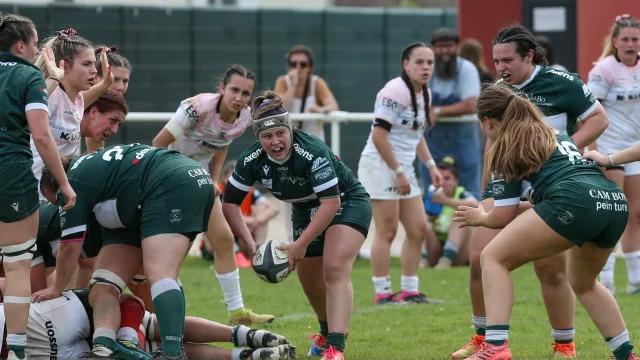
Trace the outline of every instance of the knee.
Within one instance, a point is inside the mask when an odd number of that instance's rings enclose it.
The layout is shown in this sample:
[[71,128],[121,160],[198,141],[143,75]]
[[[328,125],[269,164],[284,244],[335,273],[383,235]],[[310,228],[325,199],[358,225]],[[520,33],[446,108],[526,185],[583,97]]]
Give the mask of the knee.
[[346,269],[344,265],[338,264],[328,264],[324,263],[323,266],[323,275],[325,284],[329,285],[338,283],[345,279],[349,279],[349,273],[348,269]]
[[217,252],[232,249],[234,248],[234,241],[233,234],[229,231],[230,232],[225,231],[221,231],[215,236],[211,236],[207,235],[205,238],[213,250]]
[[376,230],[377,239],[387,242],[391,243],[394,239],[396,236],[398,228],[398,224],[397,223],[395,224],[387,224],[383,225]]
[[596,278],[585,279],[578,276],[572,276],[569,281],[572,289],[575,295],[579,297],[583,294],[591,290],[595,286],[596,282]]
[[428,225],[426,221],[422,221],[424,222],[415,223],[405,228],[407,240],[414,241],[421,243],[423,242],[425,237],[428,230]]
[[116,274],[106,269],[98,269],[92,274],[92,278],[89,283],[90,292],[89,295],[89,300],[91,304],[98,299],[109,297],[118,299],[126,288],[126,282]]
[[536,274],[542,286],[546,286],[555,287],[560,286],[567,282],[566,270],[563,264],[545,264],[543,265],[535,265]]

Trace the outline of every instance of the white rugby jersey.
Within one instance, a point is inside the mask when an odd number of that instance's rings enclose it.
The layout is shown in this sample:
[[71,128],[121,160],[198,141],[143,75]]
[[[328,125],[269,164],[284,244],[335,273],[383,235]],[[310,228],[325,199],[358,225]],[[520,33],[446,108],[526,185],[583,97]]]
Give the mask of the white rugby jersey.
[[[415,118],[415,114],[413,109],[410,91],[404,81],[399,76],[389,81],[377,94],[374,109],[374,118],[378,118],[388,122],[392,125],[388,135],[388,140],[396,158],[401,164],[412,165],[416,156],[416,149],[423,134],[426,126],[425,106],[422,92],[415,94],[418,107],[418,115],[417,120],[420,127],[416,130],[412,129]],[[380,155],[372,140],[373,124],[371,130],[371,132],[364,149],[361,155],[379,158]],[[431,99],[431,94],[429,89],[429,99]]]
[[202,93],[190,98],[183,100],[173,117],[165,127],[174,135],[176,141],[169,145],[169,149],[177,150],[182,154],[195,160],[207,168],[212,156],[219,150],[226,148],[234,139],[242,135],[249,125],[251,119],[249,106],[240,111],[236,120],[232,123],[225,123],[220,116],[219,102],[222,96],[217,93]]
[[[77,295],[71,291],[65,291],[61,297],[37,303],[30,304],[30,308],[27,329],[27,340],[26,353],[34,360],[76,359],[80,353],[91,351],[86,339],[91,337],[89,317]],[[0,303],[0,329],[4,329],[5,320],[4,305]]]
[[640,141],[640,61],[633,66],[628,66],[619,61],[615,55],[610,55],[597,63],[589,74],[588,87],[601,102],[607,113],[609,120],[609,125],[602,136],[608,139],[627,139],[634,142]]
[[[82,94],[79,92],[74,103],[72,103],[66,93],[58,86],[48,98],[49,127],[56,144],[58,151],[61,156],[69,156],[75,154],[79,154],[81,143],[80,125],[84,112],[84,100]],[[31,149],[33,156],[33,164],[32,169],[36,178],[40,181],[44,164],[32,138],[30,139]],[[39,198],[44,199],[41,193]]]

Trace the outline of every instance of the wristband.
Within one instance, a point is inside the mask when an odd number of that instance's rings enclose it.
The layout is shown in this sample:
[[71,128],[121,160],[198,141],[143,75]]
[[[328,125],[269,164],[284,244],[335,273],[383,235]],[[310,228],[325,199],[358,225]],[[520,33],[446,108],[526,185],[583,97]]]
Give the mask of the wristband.
[[397,176],[404,173],[404,168],[403,170],[402,166],[398,166],[398,168],[397,168],[393,170],[392,170],[394,174],[395,175]]
[[615,166],[615,163],[613,158],[613,154],[612,154],[608,155],[608,157],[610,166]]
[[49,77],[48,80],[52,80],[58,82],[60,85],[60,80],[52,77]]
[[429,159],[426,163],[426,165],[429,169],[435,166],[436,164],[433,158],[431,159]]

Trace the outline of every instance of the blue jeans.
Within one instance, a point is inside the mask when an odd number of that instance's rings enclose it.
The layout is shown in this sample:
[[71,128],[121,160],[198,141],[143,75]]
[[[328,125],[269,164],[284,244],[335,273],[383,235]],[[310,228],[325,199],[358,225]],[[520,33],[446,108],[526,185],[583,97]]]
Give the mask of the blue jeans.
[[[459,184],[469,191],[479,200],[482,198],[480,186],[482,169],[481,162],[481,154],[479,137],[480,133],[479,125],[476,121],[472,123],[438,123],[432,129],[432,135],[428,138],[428,132],[425,133],[426,140],[430,151],[437,165],[446,156],[453,157],[458,170],[459,180]],[[431,185],[431,179],[428,170],[425,165],[420,162],[419,167],[421,180],[425,190]]]

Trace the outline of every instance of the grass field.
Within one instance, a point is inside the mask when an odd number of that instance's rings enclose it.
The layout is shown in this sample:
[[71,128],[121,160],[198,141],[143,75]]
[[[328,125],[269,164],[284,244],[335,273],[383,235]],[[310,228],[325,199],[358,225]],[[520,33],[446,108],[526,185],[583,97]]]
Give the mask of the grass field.
[[[449,359],[451,353],[467,342],[474,333],[471,321],[471,306],[468,293],[468,268],[458,268],[447,270],[420,269],[420,289],[430,297],[443,300],[445,305],[391,305],[382,307],[373,305],[373,289],[369,261],[359,259],[352,274],[355,296],[354,313],[349,327],[350,333],[345,354],[347,359]],[[317,321],[294,273],[281,284],[268,284],[259,279],[251,269],[241,269],[241,281],[245,305],[259,313],[270,313],[276,316],[275,322],[264,327],[288,337],[297,348],[298,358],[305,359],[310,343],[305,336],[319,331]],[[531,266],[527,265],[513,273],[516,294],[511,326],[511,349],[515,359],[552,359],[550,327],[542,301],[538,282]],[[180,278],[185,287],[187,299],[187,314],[219,321],[226,322],[226,309],[218,282],[210,267],[211,263],[198,258],[189,257],[183,265]],[[577,347],[579,359],[608,359],[611,354],[609,348],[602,338],[582,307],[578,304],[576,315]],[[616,271],[617,299],[620,305],[633,341],[640,345],[640,296],[630,296],[625,293],[627,275],[623,259],[618,259]],[[394,259],[391,272],[394,291],[398,291],[400,284],[400,269],[398,260]]]

